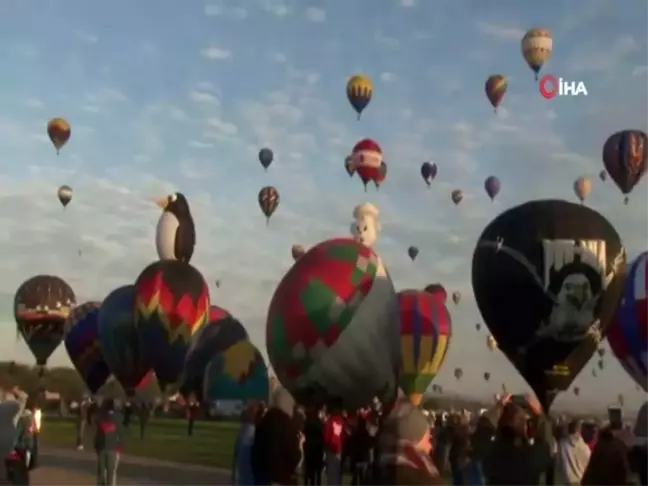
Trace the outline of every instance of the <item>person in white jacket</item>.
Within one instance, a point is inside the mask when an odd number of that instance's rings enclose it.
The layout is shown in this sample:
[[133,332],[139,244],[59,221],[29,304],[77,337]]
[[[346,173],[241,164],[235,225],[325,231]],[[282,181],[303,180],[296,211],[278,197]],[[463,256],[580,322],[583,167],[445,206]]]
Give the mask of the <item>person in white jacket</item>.
[[8,484],[6,467],[4,459],[12,452],[16,441],[17,429],[18,421],[24,412],[28,396],[25,392],[16,387],[9,392],[5,392],[4,397],[0,398],[0,484]]
[[554,475],[554,484],[559,485],[580,485],[582,477],[586,469],[590,459],[591,452],[589,447],[581,435],[581,423],[577,420],[573,420],[568,425],[567,436],[561,439],[557,445],[557,450]]

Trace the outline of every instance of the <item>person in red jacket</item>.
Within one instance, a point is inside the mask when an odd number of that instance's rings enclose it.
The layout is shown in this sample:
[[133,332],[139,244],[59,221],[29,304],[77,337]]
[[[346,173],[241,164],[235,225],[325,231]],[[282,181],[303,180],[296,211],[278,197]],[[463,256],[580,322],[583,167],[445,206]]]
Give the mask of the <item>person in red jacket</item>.
[[342,484],[342,454],[344,438],[344,432],[345,422],[342,416],[340,407],[337,405],[329,407],[329,416],[325,424],[324,431],[324,440],[327,484],[330,485],[338,485]]

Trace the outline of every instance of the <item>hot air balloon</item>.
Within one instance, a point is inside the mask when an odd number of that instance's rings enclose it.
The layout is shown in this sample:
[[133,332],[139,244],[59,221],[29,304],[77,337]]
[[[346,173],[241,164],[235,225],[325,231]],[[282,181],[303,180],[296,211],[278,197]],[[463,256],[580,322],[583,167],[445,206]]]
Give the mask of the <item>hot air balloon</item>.
[[628,196],[640,180],[647,170],[648,150],[648,137],[645,132],[637,130],[624,130],[611,135],[604,144],[602,156],[605,168],[607,172],[624,195],[626,205],[628,202]]
[[72,188],[66,185],[63,185],[59,187],[57,194],[60,202],[64,208],[71,202],[72,198],[73,192]]
[[70,326],[66,334],[64,341],[65,348],[72,363],[91,393],[95,395],[106,382],[110,375],[110,370],[102,355],[99,334],[98,322],[100,303],[96,302],[87,302],[74,309],[67,321]]
[[598,341],[612,319],[621,295],[625,270],[625,252],[615,228],[599,213],[584,206],[556,200],[542,200],[529,202],[508,210],[493,220],[482,233],[473,254],[472,273],[473,290],[481,314],[501,349],[535,392],[545,411],[549,409],[558,391],[566,390],[597,348]]
[[573,390],[573,392],[575,396],[579,396],[580,392],[580,391],[579,387],[574,387]]
[[461,297],[461,293],[457,291],[455,291],[454,293],[453,291],[452,298],[453,301],[456,305],[460,303]]
[[291,252],[293,260],[297,260],[306,253],[306,249],[303,245],[295,244],[291,246]]
[[477,331],[480,331],[481,329],[481,325],[482,324],[479,323],[475,324],[475,327]]
[[47,128],[47,132],[50,139],[55,148],[58,156],[60,149],[69,141],[71,134],[71,128],[68,122],[61,118],[54,118],[48,122]]
[[504,97],[508,86],[508,81],[506,77],[502,75],[491,75],[487,80],[485,84],[485,92],[488,99],[494,109],[495,113],[497,113],[497,109]]
[[429,188],[437,173],[437,165],[430,162],[423,162],[421,166],[420,173],[421,171],[421,176]]
[[410,246],[407,251],[408,255],[413,262],[419,254],[419,250],[418,248],[414,246]]
[[350,178],[351,177],[355,174],[355,167],[352,155],[349,155],[345,157],[344,165],[347,173],[348,174]]
[[484,183],[484,188],[491,201],[494,201],[495,197],[499,194],[501,187],[501,182],[497,177],[493,176],[489,176]]
[[139,275],[135,284],[135,303],[134,310],[136,327],[144,362],[152,367],[161,386],[174,383],[180,378],[191,339],[208,320],[210,307],[208,286],[200,272],[189,264],[175,260],[160,260],[150,264]]
[[89,301],[82,304],[75,306],[69,313],[67,318],[64,323],[63,332],[65,337],[69,333],[72,327],[77,324],[79,320],[85,317],[91,311],[100,307],[101,303],[96,301]]
[[222,351],[214,354],[205,369],[203,387],[203,397],[209,404],[219,400],[236,400],[246,403],[252,401],[264,402],[268,400],[270,392],[270,386],[267,366],[260,352],[247,338],[234,343]]
[[491,352],[497,349],[497,342],[493,336],[491,335],[490,334],[487,338],[487,346],[488,348]]
[[648,391],[648,303],[647,299],[648,253],[644,252],[631,265],[625,284],[622,300],[614,320],[608,331],[607,338],[613,353],[623,368],[638,385],[642,387],[644,391]]
[[624,396],[623,394],[619,394],[617,398],[617,400],[620,406],[623,406],[624,404]]
[[574,192],[582,204],[592,191],[592,185],[591,181],[587,178],[583,177],[579,177],[573,184],[573,188]]
[[601,359],[599,359],[597,363],[599,369],[602,370],[604,369],[604,361]]
[[195,334],[187,354],[183,376],[183,380],[179,390],[185,396],[195,395],[199,402],[203,402],[203,388],[205,371],[211,358],[239,341],[248,339],[247,331],[242,324],[225,310],[216,306],[210,306],[210,320]]
[[383,155],[382,150],[379,144],[373,140],[369,139],[363,139],[356,144],[353,149],[351,154],[353,159],[355,170],[365,187],[365,191],[369,182],[378,180],[382,177],[380,171],[385,170],[383,166]]
[[441,368],[448,350],[451,338],[451,318],[444,304],[432,294],[424,291],[411,290],[399,292],[401,361],[399,369],[399,386],[413,404],[418,405],[422,402],[424,393]]
[[601,359],[602,358],[605,356],[605,348],[602,348],[602,347],[597,350],[597,353]]
[[539,28],[534,28],[526,32],[521,42],[521,46],[522,54],[529,67],[534,71],[536,80],[538,80],[538,74],[545,63],[551,58],[553,46],[552,36],[550,30]]
[[597,377],[597,373],[596,369],[592,369],[592,375],[595,379]]
[[599,174],[599,177],[601,181],[606,181],[607,177],[607,172],[605,170],[601,170]]
[[36,359],[37,366],[41,367],[41,377],[49,358],[60,344],[64,336],[66,319],[75,305],[76,301],[75,295],[71,287],[61,277],[46,275],[37,275],[22,283],[16,292],[14,299],[14,315],[18,331]]
[[426,286],[424,290],[429,293],[431,293],[435,295],[439,298],[441,302],[445,304],[447,300],[447,293],[445,289],[442,284],[438,283],[433,283]]
[[274,157],[274,154],[272,150],[268,148],[262,148],[259,152],[258,157],[259,161],[265,170],[267,170],[273,161]]
[[258,198],[258,202],[262,212],[266,217],[266,221],[268,225],[269,223],[270,219],[276,210],[279,204],[280,200],[279,192],[275,188],[271,186],[266,186],[259,191]]
[[454,375],[457,380],[459,380],[461,379],[463,375],[463,371],[461,368],[457,367],[454,371]]
[[459,205],[462,200],[464,196],[462,191],[460,190],[453,190],[451,194],[451,198],[453,202],[455,205]]
[[397,368],[399,353],[398,300],[392,282],[372,249],[351,239],[342,238],[325,241],[313,247],[289,269],[277,287],[270,303],[267,320],[266,335],[267,349],[272,367],[283,385],[301,403],[325,403],[329,399],[340,399],[345,407],[354,409],[370,404],[374,397],[379,397],[382,403],[388,403],[396,397],[396,386],[394,372]]
[[384,181],[385,181],[387,173],[387,164],[383,161],[381,164],[379,172],[377,177],[374,181],[374,184],[377,190],[378,190]]
[[367,107],[371,100],[373,92],[373,85],[371,79],[364,75],[355,75],[348,80],[346,89],[348,101],[356,112],[359,120],[364,109]]
[[491,376],[490,372],[484,372],[484,379],[485,381],[489,381]]
[[114,289],[103,301],[98,314],[98,327],[99,341],[103,358],[111,372],[124,389],[127,395],[132,397],[141,382],[149,372],[151,367],[143,359],[143,355],[134,321],[135,289],[131,284]]

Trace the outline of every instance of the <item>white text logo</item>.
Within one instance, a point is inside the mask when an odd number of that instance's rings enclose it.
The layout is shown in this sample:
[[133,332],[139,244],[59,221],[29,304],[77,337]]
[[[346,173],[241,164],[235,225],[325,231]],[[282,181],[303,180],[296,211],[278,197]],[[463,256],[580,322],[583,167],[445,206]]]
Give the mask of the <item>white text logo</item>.
[[547,99],[551,99],[557,96],[578,96],[580,95],[587,96],[588,92],[584,82],[582,81],[568,81],[552,75],[546,75],[541,78],[539,85],[540,94]]

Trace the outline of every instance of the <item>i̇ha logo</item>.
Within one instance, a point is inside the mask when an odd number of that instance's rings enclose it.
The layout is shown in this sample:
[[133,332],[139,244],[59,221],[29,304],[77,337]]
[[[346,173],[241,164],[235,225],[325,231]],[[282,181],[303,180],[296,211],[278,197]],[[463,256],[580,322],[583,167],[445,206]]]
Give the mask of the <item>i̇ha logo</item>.
[[539,85],[540,94],[547,99],[551,99],[557,96],[580,96],[578,95],[588,96],[588,91],[583,81],[567,81],[552,75],[546,75],[541,78]]

